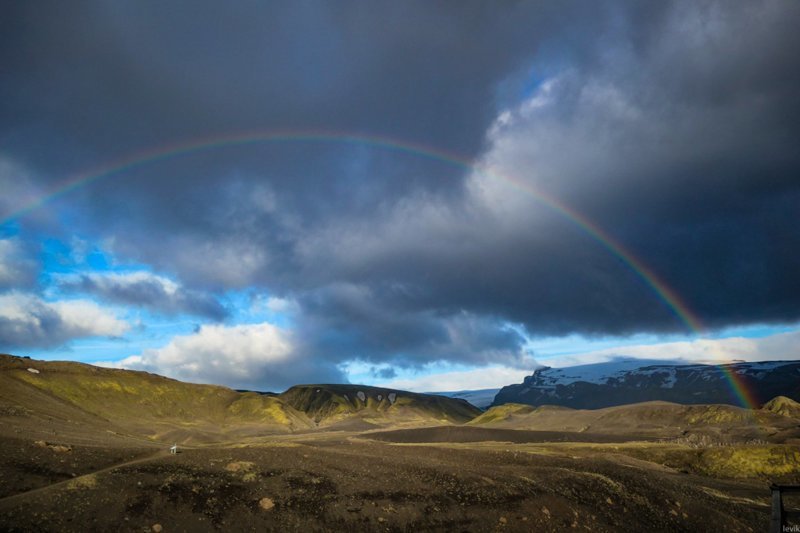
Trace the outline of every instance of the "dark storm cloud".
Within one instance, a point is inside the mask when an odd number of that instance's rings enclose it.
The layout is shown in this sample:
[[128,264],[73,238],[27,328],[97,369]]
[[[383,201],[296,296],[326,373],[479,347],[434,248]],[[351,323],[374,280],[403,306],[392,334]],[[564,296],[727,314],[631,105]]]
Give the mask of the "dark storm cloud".
[[[657,272],[711,328],[753,322],[788,322],[800,319],[800,286],[794,273],[800,266],[800,235],[789,222],[800,212],[800,158],[794,148],[799,140],[800,103],[792,96],[800,87],[800,66],[793,50],[800,45],[800,38],[792,28],[800,18],[800,6],[794,3],[676,4],[643,46],[632,53],[624,42],[610,43],[606,59],[586,71],[569,73],[557,84],[546,110],[495,137],[511,173],[533,166],[531,181],[597,222]],[[617,322],[618,331],[660,327],[664,322],[635,312]],[[623,309],[636,309],[636,298],[622,298]],[[561,155],[540,153],[557,146]],[[506,150],[503,143],[518,146]],[[611,287],[624,288],[616,280]]]
[[[582,64],[572,64],[553,75],[553,89],[541,91],[540,100],[511,110],[511,123],[492,130],[485,159],[499,169],[552,195],[599,224],[675,290],[701,321],[712,328],[755,322],[788,322],[800,319],[800,285],[795,274],[800,264],[800,236],[789,222],[800,212],[800,157],[796,156],[797,132],[798,101],[792,96],[800,87],[800,69],[793,51],[800,43],[792,25],[800,18],[799,8],[792,4],[679,3],[646,24],[651,34],[634,40],[637,28],[622,29],[597,41],[604,51]],[[391,308],[453,312],[462,309],[523,323],[531,333],[560,334],[575,332],[598,334],[680,330],[687,327],[627,262],[532,199],[515,205],[525,192],[484,179],[478,185],[501,190],[482,197],[484,212],[476,215],[470,203],[455,215],[452,203],[412,200],[371,225],[359,220],[328,229],[301,249],[311,251],[307,264],[323,264],[346,279],[375,284],[387,278],[415,289],[399,298],[382,300]],[[633,16],[622,23],[638,24]]]
[[[550,26],[588,8],[576,6],[553,7],[519,4],[494,7],[478,2],[436,6],[427,2],[227,6],[211,3],[64,4],[56,3],[6,5],[0,48],[4,69],[0,108],[4,147],[15,159],[37,169],[46,181],[151,147],[196,138],[213,138],[251,130],[315,129],[394,137],[471,156],[480,151],[486,127],[494,117],[496,82],[527,63]],[[343,212],[377,216],[387,202],[421,188],[447,194],[460,187],[461,170],[417,157],[352,145],[298,143],[215,150],[133,170],[71,194],[75,218],[86,217],[91,227],[100,221],[109,232],[124,233],[133,251],[146,248],[145,259],[192,263],[196,282],[215,277],[179,252],[171,254],[152,240],[154,227],[160,236],[201,247],[230,239],[230,220],[235,219],[237,233],[251,229],[232,253],[253,256],[250,245],[286,257],[303,226]],[[270,185],[287,219],[276,230],[271,213],[257,213],[251,228],[242,228],[240,218],[251,215],[238,205],[253,183]],[[249,276],[223,276],[222,285],[244,285]],[[573,28],[591,35],[591,23],[575,16]],[[271,261],[270,274],[283,266]]]
[[370,369],[370,373],[379,378],[384,379],[391,379],[397,377],[397,372],[394,368],[390,367],[380,368],[374,367]]
[[59,278],[59,285],[63,290],[90,293],[110,302],[145,307],[157,312],[172,315],[184,313],[207,317],[216,320],[222,320],[228,316],[228,311],[211,295],[197,291],[186,289],[168,279],[145,272],[122,274],[86,274]]
[[[800,209],[800,134],[800,69],[798,64],[800,5],[794,2],[686,2],[648,3],[442,3],[286,4],[255,8],[212,4],[14,4],[1,19],[0,133],[3,155],[47,181],[76,169],[167,142],[253,130],[314,128],[398,137],[481,160],[559,199],[596,223],[662,278],[710,327],[759,322],[788,322],[800,319],[800,236],[793,224]],[[197,289],[261,286],[298,302],[297,329],[305,334],[301,349],[334,362],[353,357],[410,364],[440,359],[477,363],[522,361],[524,340],[507,320],[533,334],[619,334],[683,330],[684,326],[631,267],[568,220],[507,183],[413,154],[356,144],[307,142],[235,147],[206,151],[131,170],[76,192],[58,204],[85,232],[114,239],[114,253],[174,273]]]
[[415,307],[405,310],[396,297],[397,288],[375,286],[335,284],[303,296],[299,302],[303,311],[303,321],[298,327],[298,339],[304,339],[301,351],[312,353],[318,357],[339,360],[355,358],[367,361],[383,361],[390,360],[399,365],[420,365],[431,360],[446,360],[477,364],[485,364],[493,362],[514,365],[523,361],[522,347],[525,340],[518,332],[505,326],[502,320],[461,311],[457,312],[425,311]]
[[40,266],[31,245],[17,238],[0,238],[0,291],[11,289],[31,288],[35,285]]
[[386,3],[300,3],[253,6],[193,2],[117,4],[86,2],[76,6],[56,2],[5,6],[2,48],[4,71],[2,122],[14,135],[10,142],[20,153],[38,157],[47,142],[47,159],[68,151],[67,159],[82,155],[102,158],[177,139],[257,129],[320,128],[395,136],[465,153],[473,153],[482,145],[484,128],[494,113],[492,96],[495,82],[534,54],[544,28],[579,10],[576,6],[559,9],[520,5],[492,6],[478,2],[439,5],[422,2]]

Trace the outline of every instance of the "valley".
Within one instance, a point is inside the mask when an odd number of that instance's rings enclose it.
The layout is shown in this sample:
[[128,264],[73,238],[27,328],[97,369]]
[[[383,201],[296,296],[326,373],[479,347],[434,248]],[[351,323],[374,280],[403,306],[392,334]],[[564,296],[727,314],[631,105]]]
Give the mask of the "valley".
[[[665,531],[766,531],[770,516],[770,482],[800,483],[800,422],[793,399],[778,399],[755,411],[723,405],[686,405],[652,402],[590,410],[508,404],[481,411],[462,400],[356,385],[303,385],[277,395],[235,391],[221,387],[184,383],[145,373],[0,355],[0,531],[288,531],[561,531],[568,529],[599,531],[640,530]],[[179,454],[167,453],[176,442]]]

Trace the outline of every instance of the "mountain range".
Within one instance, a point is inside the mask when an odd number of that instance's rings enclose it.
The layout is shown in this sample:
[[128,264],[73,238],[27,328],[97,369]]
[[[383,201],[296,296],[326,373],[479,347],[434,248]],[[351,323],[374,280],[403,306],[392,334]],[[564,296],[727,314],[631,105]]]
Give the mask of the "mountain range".
[[553,405],[581,409],[594,409],[650,401],[664,401],[682,404],[724,404],[739,405],[751,403],[748,407],[758,407],[776,396],[784,396],[800,401],[800,361],[741,362],[721,365],[687,364],[665,364],[661,361],[636,360],[624,360],[562,368],[542,367],[524,379],[523,383],[503,387],[494,398],[493,406],[514,403],[536,406]]
[[48,362],[0,354],[0,421],[0,430],[9,430],[13,433],[31,433],[41,438],[64,437],[80,441],[86,437],[87,429],[106,438],[141,438],[152,441],[191,443],[238,441],[265,434],[294,433],[319,429],[349,429],[362,430],[390,425],[395,427],[465,423],[482,412],[463,399],[358,385],[297,385],[280,394],[235,391],[222,386],[186,383],[146,372],[105,368],[75,362]]
[[[222,386],[186,383],[146,372],[106,368],[71,362],[48,362],[0,354],[0,428],[5,433],[22,433],[45,439],[56,437],[76,442],[101,436],[106,440],[128,439],[189,444],[241,442],[263,436],[332,431],[363,431],[446,426],[648,436],[667,438],[701,434],[718,441],[735,436],[736,440],[765,439],[780,441],[796,438],[800,405],[794,399],[798,397],[800,362],[740,363],[721,368],[704,365],[638,365],[630,361],[558,369],[542,368],[520,384],[502,388],[496,396],[493,407],[484,412],[463,398],[472,397],[487,401],[492,390],[426,394],[354,384],[317,384],[293,386],[281,394],[237,391]],[[731,390],[724,373],[731,372],[758,385],[750,390],[760,395],[775,394],[760,410],[732,406]]]

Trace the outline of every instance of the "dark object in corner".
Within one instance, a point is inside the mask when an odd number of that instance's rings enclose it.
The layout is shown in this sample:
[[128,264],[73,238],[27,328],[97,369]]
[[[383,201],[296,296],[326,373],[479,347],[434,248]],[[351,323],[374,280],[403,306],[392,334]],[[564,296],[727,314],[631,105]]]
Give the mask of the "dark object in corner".
[[796,492],[800,493],[800,485],[779,485],[773,483],[770,487],[772,494],[772,512],[769,533],[783,533],[783,526],[790,526],[800,524],[800,509],[785,510],[783,505],[782,494],[789,492]]

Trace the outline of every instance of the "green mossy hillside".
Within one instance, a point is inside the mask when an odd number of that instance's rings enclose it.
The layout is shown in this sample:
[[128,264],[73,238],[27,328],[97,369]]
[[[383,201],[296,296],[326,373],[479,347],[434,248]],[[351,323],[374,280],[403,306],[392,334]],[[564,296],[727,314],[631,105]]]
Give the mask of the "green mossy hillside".
[[12,380],[45,392],[52,397],[126,428],[134,428],[138,434],[147,426],[155,429],[168,425],[183,427],[203,427],[210,431],[245,425],[258,425],[269,431],[289,431],[312,427],[309,419],[276,397],[249,392],[242,393],[221,386],[186,383],[145,372],[104,368],[77,363],[36,361],[0,355],[0,381]]
[[5,410],[9,412],[41,411],[70,413],[64,418],[74,418],[77,412],[93,416],[115,430],[156,440],[195,443],[239,439],[274,433],[286,433],[336,425],[343,428],[353,424],[363,427],[400,425],[404,426],[466,423],[481,411],[464,400],[361,385],[296,385],[280,395],[237,391],[221,386],[186,383],[146,372],[106,368],[71,362],[47,362],[0,354],[0,387],[17,391]]
[[318,385],[300,385],[292,387],[282,394],[280,398],[297,410],[303,412],[318,425],[329,425],[355,416],[373,424],[382,425],[389,421],[401,424],[465,423],[480,414],[480,410],[464,400],[435,395],[422,394],[384,388],[359,385],[322,384]]
[[762,406],[762,410],[788,417],[796,418],[800,418],[800,403],[797,402],[785,396],[777,396]]
[[524,415],[534,412],[536,408],[528,405],[512,403],[492,407],[468,423],[475,425],[487,424],[495,422],[507,421],[515,415]]

